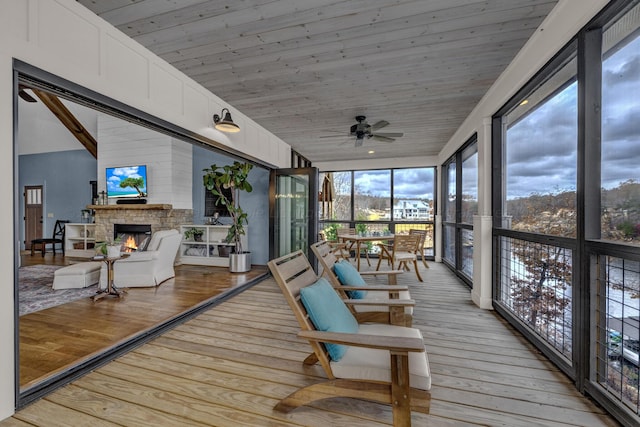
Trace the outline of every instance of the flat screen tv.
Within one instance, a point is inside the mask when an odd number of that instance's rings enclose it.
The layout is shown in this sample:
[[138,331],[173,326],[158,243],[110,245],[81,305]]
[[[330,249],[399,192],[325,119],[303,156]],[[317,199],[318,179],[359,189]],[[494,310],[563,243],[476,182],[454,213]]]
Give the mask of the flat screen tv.
[[113,167],[106,168],[106,189],[108,198],[139,198],[147,196],[147,169],[146,165],[135,165],[137,166]]

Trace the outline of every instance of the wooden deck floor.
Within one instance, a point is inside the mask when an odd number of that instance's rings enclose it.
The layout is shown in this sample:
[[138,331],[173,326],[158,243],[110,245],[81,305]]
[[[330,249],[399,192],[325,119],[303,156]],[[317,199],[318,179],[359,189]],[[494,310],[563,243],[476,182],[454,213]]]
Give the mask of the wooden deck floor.
[[[331,399],[284,415],[272,410],[278,400],[299,387],[313,382],[324,375],[319,367],[304,368],[301,362],[311,349],[296,337],[297,324],[273,280],[269,279],[178,326],[174,329],[28,406],[0,426],[55,426],[80,425],[103,426],[188,426],[374,426],[391,424],[391,410],[386,406],[352,399]],[[413,273],[404,274],[400,282],[408,284],[417,303],[413,323],[424,335],[433,377],[431,415],[413,414],[413,426],[456,426],[479,425],[524,426],[614,426],[618,424],[575,390],[569,380],[494,313],[478,309],[470,301],[469,291],[443,265],[432,263],[430,270],[421,270],[426,283],[416,283]]]

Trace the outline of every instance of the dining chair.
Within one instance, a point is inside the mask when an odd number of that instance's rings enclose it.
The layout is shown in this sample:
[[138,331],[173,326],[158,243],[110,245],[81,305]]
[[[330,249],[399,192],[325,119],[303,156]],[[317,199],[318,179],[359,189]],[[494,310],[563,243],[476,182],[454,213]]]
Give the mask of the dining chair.
[[383,260],[387,260],[390,264],[392,269],[396,268],[401,269],[410,270],[408,263],[412,263],[414,267],[416,275],[419,281],[424,282],[419,272],[416,253],[418,245],[421,239],[419,235],[415,234],[411,235],[410,234],[402,235],[396,234],[391,249],[387,245],[379,244],[380,252],[376,271],[378,271]]
[[319,233],[319,241],[325,241],[331,249],[331,251],[337,259],[343,259],[349,262],[349,252],[347,248],[347,244],[343,242],[340,242],[336,240],[329,240],[325,231],[321,230]]
[[31,240],[31,255],[34,255],[36,246],[39,245],[42,256],[44,257],[46,250],[46,245],[51,245],[54,257],[56,253],[56,244],[60,244],[61,246],[62,255],[65,256],[65,228],[66,224],[70,222],[69,220],[56,220],[51,238],[44,237]]
[[430,268],[426,261],[424,252],[425,248],[424,247],[427,235],[427,231],[420,229],[410,229],[409,232],[410,235],[417,235],[421,236],[420,240],[417,247],[416,255],[419,255],[422,262],[425,268]]
[[[337,235],[356,235],[357,233],[355,228],[337,228]],[[345,241],[349,254],[353,250],[357,249],[356,242],[354,241]],[[360,248],[360,251],[364,250],[363,251],[366,259],[369,266],[371,266],[371,264],[368,251],[368,247],[366,245]],[[356,253],[355,256],[360,258],[361,254],[360,253]]]

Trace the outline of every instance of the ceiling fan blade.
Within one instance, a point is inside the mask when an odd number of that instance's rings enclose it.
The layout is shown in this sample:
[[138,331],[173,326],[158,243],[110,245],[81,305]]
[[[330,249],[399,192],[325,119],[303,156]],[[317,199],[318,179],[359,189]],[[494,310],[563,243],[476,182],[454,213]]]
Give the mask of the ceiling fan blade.
[[38,101],[23,89],[21,88],[20,88],[18,93],[19,97],[23,99],[25,101],[31,103],[35,103]]
[[342,133],[339,135],[327,135],[317,137],[319,138],[340,138],[349,137],[349,135],[344,135],[346,134]]
[[371,136],[379,136],[391,138],[398,138],[403,136],[403,133],[376,133]]
[[372,125],[371,126],[371,131],[375,131],[376,130],[384,127],[390,124],[385,120],[381,120]]
[[379,135],[373,135],[370,137],[378,141],[385,142],[392,142],[396,140],[393,138],[388,137]]

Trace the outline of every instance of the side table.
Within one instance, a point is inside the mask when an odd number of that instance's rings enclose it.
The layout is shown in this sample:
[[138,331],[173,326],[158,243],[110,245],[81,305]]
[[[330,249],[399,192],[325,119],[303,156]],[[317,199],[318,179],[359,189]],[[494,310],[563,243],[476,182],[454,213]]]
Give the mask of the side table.
[[117,260],[123,259],[129,256],[128,254],[123,254],[119,257],[96,256],[91,259],[97,261],[102,261],[106,263],[107,269],[107,285],[106,289],[99,289],[96,294],[92,297],[94,301],[96,301],[106,296],[111,295],[117,296],[120,299],[127,290],[126,288],[120,289],[117,288],[114,283],[114,265]]

